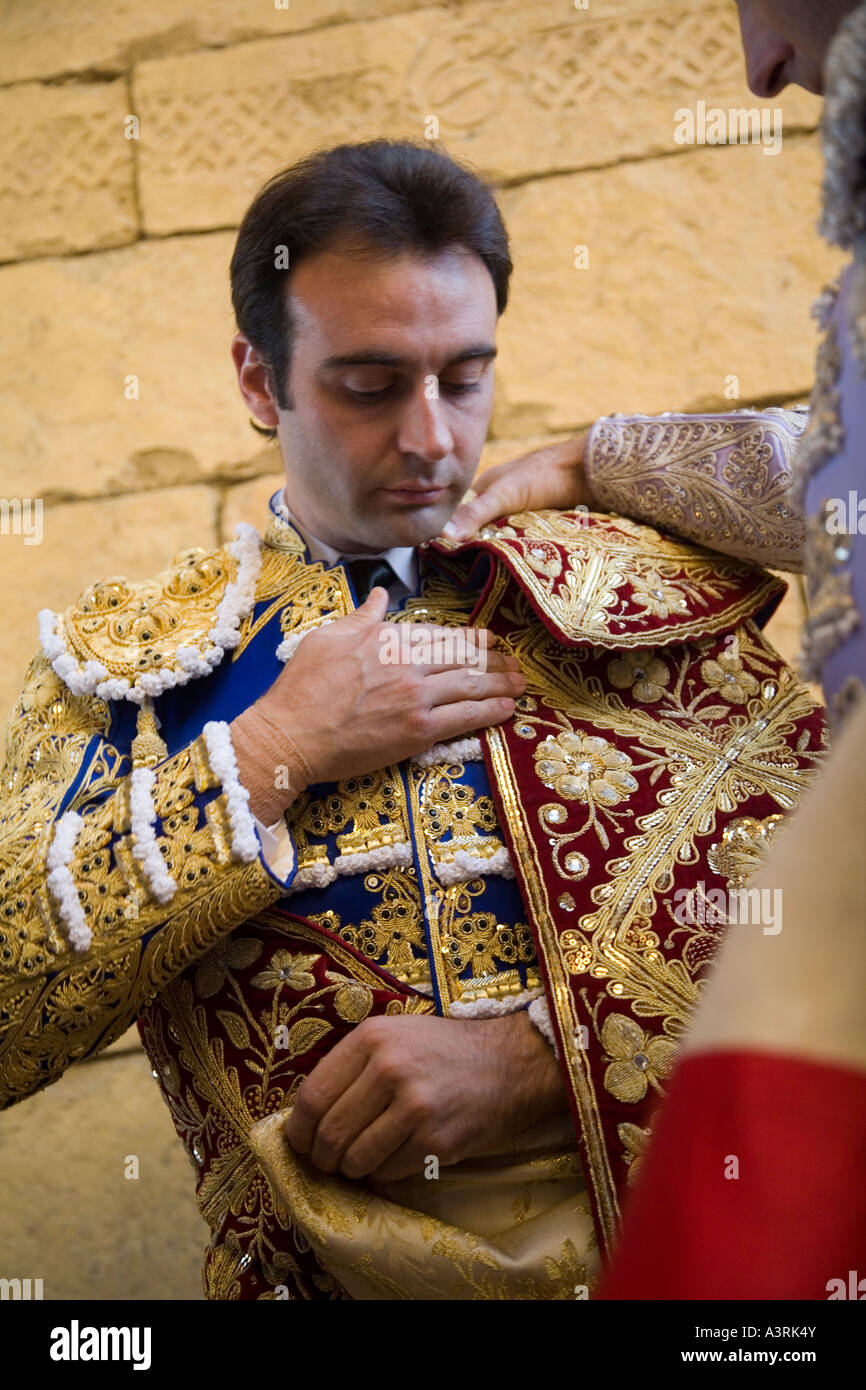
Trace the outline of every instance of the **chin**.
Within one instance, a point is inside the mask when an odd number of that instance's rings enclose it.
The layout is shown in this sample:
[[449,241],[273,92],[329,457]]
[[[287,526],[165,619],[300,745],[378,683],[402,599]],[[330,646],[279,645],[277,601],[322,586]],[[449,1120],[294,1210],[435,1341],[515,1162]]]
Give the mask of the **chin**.
[[459,498],[445,504],[407,509],[399,516],[392,516],[386,521],[377,518],[379,525],[371,518],[370,534],[376,538],[370,542],[384,549],[410,546],[415,547],[439,535],[459,504]]

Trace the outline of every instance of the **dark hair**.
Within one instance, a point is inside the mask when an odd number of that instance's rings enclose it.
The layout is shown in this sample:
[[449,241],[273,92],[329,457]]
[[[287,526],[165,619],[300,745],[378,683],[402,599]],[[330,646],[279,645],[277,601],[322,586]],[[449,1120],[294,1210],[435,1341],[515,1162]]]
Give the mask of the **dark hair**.
[[499,315],[506,306],[512,265],[506,230],[492,192],[477,174],[429,146],[400,141],[377,140],[365,143],[340,145],[311,155],[272,177],[255,197],[240,226],[230,268],[233,305],[238,326],[265,361],[279,406],[288,408],[287,385],[292,329],[285,290],[287,274],[303,260],[338,243],[351,252],[378,250],[388,255],[409,251],[433,253],[460,246],[476,254],[486,266],[494,283]]

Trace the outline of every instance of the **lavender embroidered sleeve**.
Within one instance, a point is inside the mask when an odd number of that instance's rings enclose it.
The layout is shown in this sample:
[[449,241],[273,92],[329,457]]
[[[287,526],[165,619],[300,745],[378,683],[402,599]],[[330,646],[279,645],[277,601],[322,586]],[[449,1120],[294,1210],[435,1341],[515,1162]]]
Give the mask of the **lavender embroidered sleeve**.
[[737,411],[713,415],[666,414],[656,417],[618,415],[598,420],[589,433],[586,456],[587,479],[601,508],[644,521],[733,557],[792,572],[803,572],[805,560],[805,526],[802,503],[793,481],[792,460],[810,416],[803,407],[792,410]]
[[72,695],[42,655],[34,659],[8,723],[0,809],[0,1107],[19,1100],[57,1079],[70,1063],[102,1049],[126,1030],[165,983],[250,915],[279,899],[294,869],[282,881],[268,868],[237,778],[227,725],[206,725],[202,735],[152,768],[131,769],[129,756],[110,742],[110,706],[94,696]]

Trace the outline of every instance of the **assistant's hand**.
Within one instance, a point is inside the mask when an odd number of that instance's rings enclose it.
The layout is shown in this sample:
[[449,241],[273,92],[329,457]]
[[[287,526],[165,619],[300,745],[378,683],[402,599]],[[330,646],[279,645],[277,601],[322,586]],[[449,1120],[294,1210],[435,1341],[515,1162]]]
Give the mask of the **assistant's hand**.
[[480,528],[498,518],[515,512],[548,509],[570,510],[582,506],[592,508],[595,504],[585,477],[584,462],[588,431],[573,439],[541,448],[483,472],[473,485],[476,495],[475,499],[461,504],[443,530],[443,534],[453,540],[466,540]]
[[422,1015],[380,1016],[363,1021],[322,1058],[297,1091],[286,1132],[289,1143],[324,1172],[341,1172],[347,1177],[393,1180],[421,1173],[430,1154],[444,1166],[481,1154],[501,1152],[516,1134],[544,1115],[568,1108],[566,1096],[555,1054],[523,1011],[503,1017],[483,1020],[463,1020]]

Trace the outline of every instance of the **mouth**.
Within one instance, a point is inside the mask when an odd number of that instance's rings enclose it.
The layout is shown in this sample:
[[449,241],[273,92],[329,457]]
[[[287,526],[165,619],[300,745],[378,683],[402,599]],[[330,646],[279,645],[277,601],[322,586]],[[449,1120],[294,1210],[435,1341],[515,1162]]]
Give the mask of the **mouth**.
[[399,503],[414,505],[430,505],[444,500],[448,494],[449,488],[445,486],[433,487],[420,487],[416,485],[382,489],[386,496]]

